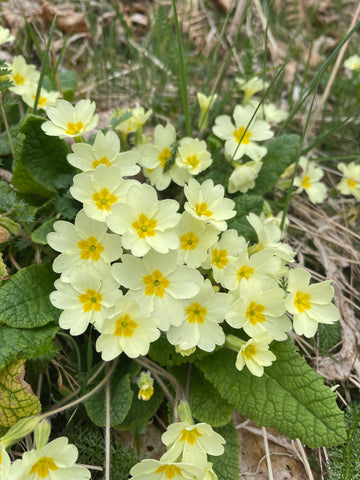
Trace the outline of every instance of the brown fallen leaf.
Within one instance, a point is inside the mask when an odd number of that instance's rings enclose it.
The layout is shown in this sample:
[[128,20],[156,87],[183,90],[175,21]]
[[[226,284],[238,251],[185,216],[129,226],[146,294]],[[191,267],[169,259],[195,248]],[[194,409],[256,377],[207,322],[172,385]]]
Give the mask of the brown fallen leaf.
[[63,32],[78,33],[89,33],[89,26],[85,16],[83,14],[79,13],[74,10],[74,5],[70,3],[65,3],[60,6],[55,6],[49,2],[44,0],[40,0],[39,3],[42,10],[40,16],[42,16],[47,22],[51,23],[56,15],[57,16],[56,23],[57,27]]

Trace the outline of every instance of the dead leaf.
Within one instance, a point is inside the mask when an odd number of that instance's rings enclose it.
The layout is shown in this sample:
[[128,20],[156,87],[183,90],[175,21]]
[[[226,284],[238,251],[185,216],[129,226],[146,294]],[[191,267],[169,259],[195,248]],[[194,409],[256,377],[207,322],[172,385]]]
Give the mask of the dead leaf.
[[42,11],[39,15],[44,19],[50,24],[53,20],[56,14],[57,17],[56,22],[57,27],[63,32],[78,33],[89,33],[89,28],[88,23],[84,15],[75,11],[73,4],[69,3],[65,3],[60,6],[55,6],[50,3],[44,0],[40,0],[39,3],[41,7]]

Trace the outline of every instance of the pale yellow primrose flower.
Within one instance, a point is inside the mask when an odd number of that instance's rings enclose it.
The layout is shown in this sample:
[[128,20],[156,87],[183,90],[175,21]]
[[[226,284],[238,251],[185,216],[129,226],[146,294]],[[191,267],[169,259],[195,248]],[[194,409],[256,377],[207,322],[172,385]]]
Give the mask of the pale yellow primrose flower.
[[46,113],[50,120],[45,122],[41,126],[42,130],[49,136],[59,136],[60,138],[81,136],[86,132],[93,130],[96,126],[98,122],[98,114],[94,115],[96,104],[88,99],[82,99],[74,106],[69,102],[62,99],[57,99],[55,106],[49,106]]
[[23,454],[22,458],[15,461],[12,465],[10,480],[37,480],[41,479],[52,480],[74,479],[79,480],[89,480],[91,476],[90,471],[83,467],[75,464],[78,456],[78,449],[73,445],[68,443],[67,437],[59,437],[38,450],[34,449]]
[[112,268],[114,278],[123,286],[130,290],[127,295],[143,306],[145,310],[157,316],[161,320],[160,330],[167,331],[171,325],[180,325],[183,320],[183,300],[192,298],[199,292],[202,281],[202,277],[199,271],[186,266],[177,264],[177,253],[173,249],[166,254],[161,254],[152,250],[142,259],[129,255],[123,255],[122,262],[114,264]]
[[160,323],[159,319],[155,316],[142,311],[140,304],[130,299],[127,294],[116,302],[113,314],[104,319],[100,330],[101,334],[96,341],[96,351],[101,352],[102,360],[107,361],[113,360],[123,352],[130,358],[136,358],[147,354],[150,347],[150,343],[158,339],[160,335],[159,327]]
[[246,366],[253,375],[260,377],[263,375],[265,366],[269,366],[276,360],[276,356],[269,350],[269,345],[273,339],[269,334],[266,333],[252,338],[243,344],[237,356],[235,367],[240,371]]
[[187,170],[192,175],[196,175],[208,168],[212,162],[211,154],[207,150],[207,146],[205,141],[186,137],[180,140],[180,145],[175,159],[176,163],[179,167]]
[[204,223],[213,225],[217,230],[225,231],[227,228],[226,220],[236,216],[235,203],[232,199],[224,198],[225,191],[222,185],[215,185],[211,179],[207,179],[201,184],[191,177],[186,186],[185,184],[184,191],[187,201],[184,206],[185,210],[196,218],[201,219]]
[[14,36],[10,34],[10,30],[1,26],[0,27],[0,45],[5,44],[3,43],[11,42],[15,40],[15,38]]
[[352,195],[358,200],[360,200],[360,164],[356,164],[355,162],[352,162],[347,165],[344,163],[339,163],[337,167],[343,174],[344,176],[341,180],[336,187],[342,195]]
[[115,165],[108,167],[105,165],[100,165],[92,172],[85,172],[74,176],[73,181],[73,186],[69,188],[71,195],[77,200],[83,203],[84,209],[88,217],[99,221],[104,222],[106,217],[111,214],[111,206],[121,202],[125,201],[128,189],[135,184],[140,183],[134,180],[123,180],[121,176],[121,170]]
[[255,109],[248,104],[245,108],[238,104],[234,110],[233,115],[235,127],[229,115],[221,115],[215,119],[215,124],[213,128],[213,133],[225,141],[225,152],[234,160],[239,160],[245,155],[249,156],[254,161],[258,161],[265,156],[267,151],[266,147],[260,146],[255,142],[267,140],[273,137],[273,133],[270,129],[270,125],[266,122],[261,120],[257,120],[256,116],[252,119]]
[[130,473],[131,477],[130,480],[202,480],[204,473],[199,467],[191,464],[181,463],[175,463],[150,459],[145,459],[131,468]]
[[67,159],[70,164],[79,169],[86,172],[95,170],[98,166],[103,164],[108,167],[114,165],[118,167],[122,177],[135,175],[140,171],[140,167],[136,163],[139,158],[131,152],[120,152],[120,141],[117,134],[110,130],[104,134],[101,130],[97,134],[93,145],[82,143],[74,143],[72,146],[73,153],[67,154]]
[[227,274],[227,270],[237,257],[247,250],[247,244],[245,238],[241,236],[239,236],[237,231],[233,229],[230,229],[223,233],[219,241],[210,248],[207,258],[203,263],[202,267],[207,269],[212,268],[214,278],[217,283],[222,283],[224,278]]
[[179,205],[177,201],[172,199],[158,200],[156,190],[148,184],[139,184],[133,186],[129,189],[126,200],[111,207],[111,215],[106,218],[106,222],[109,228],[114,232],[122,235],[122,241],[124,248],[131,250],[132,254],[138,257],[145,255],[151,248],[160,253],[166,253],[170,250],[178,249],[179,243],[179,239],[174,228],[179,223],[181,215],[177,212]]
[[36,66],[31,64],[27,64],[23,56],[19,55],[14,57],[12,65],[10,65],[11,70],[11,74],[9,74],[9,79],[15,84],[8,89],[15,94],[21,95],[29,89],[34,83],[36,86],[39,80],[40,74],[36,69]]
[[309,162],[305,157],[300,157],[299,164],[302,169],[302,174],[294,178],[294,186],[298,187],[296,193],[301,193],[304,189],[307,194],[311,202],[315,204],[323,202],[326,196],[327,188],[325,184],[320,181],[324,174],[323,170],[320,168],[315,166],[313,162]]
[[286,310],[283,290],[277,286],[276,282],[272,282],[272,288],[269,288],[269,283],[264,284],[256,278],[251,278],[246,282],[242,281],[238,289],[232,293],[234,300],[225,317],[230,326],[237,328],[243,328],[246,333],[251,337],[257,336],[263,333],[268,333],[276,340],[281,341],[287,339],[286,331],[290,331],[292,327],[290,319],[285,314]]
[[134,107],[136,108],[125,110],[118,110],[113,113],[112,118],[118,118],[120,119],[122,115],[128,112],[131,112],[131,117],[123,121],[114,127],[115,129],[120,131],[122,134],[126,135],[130,133],[135,132],[145,124],[152,114],[152,110],[150,109],[146,113],[144,107]]
[[227,189],[230,194],[240,191],[242,193],[246,193],[250,189],[255,188],[255,181],[262,167],[262,161],[252,161],[244,164],[237,165],[230,176]]
[[239,77],[235,78],[235,81],[238,83],[240,90],[244,91],[245,95],[244,103],[245,105],[254,94],[267,88],[268,88],[269,84],[268,82],[264,82],[263,78],[260,78],[256,76],[248,80],[247,81]]
[[356,54],[355,54],[351,56],[344,61],[344,67],[350,70],[359,70],[360,68],[360,56]]
[[52,267],[55,272],[62,273],[61,277],[64,282],[69,281],[69,277],[75,266],[90,264],[101,264],[110,263],[118,259],[122,255],[121,240],[120,236],[107,233],[107,226],[103,223],[89,218],[83,210],[80,210],[75,219],[75,224],[64,221],[56,221],[53,226],[54,232],[49,233],[47,237],[48,244],[55,250],[62,253],[55,258]]
[[50,294],[50,300],[53,305],[60,309],[65,310],[60,314],[59,321],[60,328],[70,329],[70,335],[79,335],[84,333],[90,323],[94,325],[96,329],[100,331],[105,318],[112,314],[113,308],[117,300],[122,296],[122,292],[118,289],[119,283],[112,277],[111,268],[108,264],[102,267],[96,267],[92,265],[86,265],[88,266],[75,268],[69,278],[69,283],[65,283],[60,279],[56,280],[54,286],[57,289]]
[[[57,100],[60,96],[60,92],[56,91],[48,91],[41,87],[38,103],[38,109],[42,109],[46,111],[49,106],[55,105]],[[23,92],[22,97],[23,101],[31,108],[33,108],[36,96],[37,86],[36,84],[32,84]]]
[[210,352],[214,350],[217,345],[223,345],[225,341],[225,336],[223,330],[219,324],[224,320],[226,312],[231,302],[231,297],[225,293],[215,293],[212,284],[208,278],[202,284],[199,293],[191,299],[185,301],[183,310],[184,318],[183,322],[177,327],[171,326],[167,333],[167,338],[170,343],[177,346],[182,350],[187,350],[196,346],[205,351]]
[[171,161],[172,153],[176,140],[176,131],[172,124],[167,124],[165,127],[161,125],[157,125],[154,130],[154,143],[145,145],[138,149],[139,157],[138,163],[144,167],[144,175],[150,180],[151,184],[159,191],[166,189],[172,181],[182,187],[191,176],[190,172],[185,168],[179,167],[175,162],[169,167],[169,162]]
[[224,445],[225,441],[223,437],[214,431],[211,426],[205,423],[201,423],[193,425],[185,421],[171,424],[162,436],[162,442],[168,447],[168,451],[160,459],[161,462],[171,462],[176,461],[181,456],[182,462],[196,465],[203,470],[207,465],[207,454],[218,456],[224,454]]
[[286,300],[286,307],[289,313],[293,314],[293,325],[295,332],[299,335],[303,335],[309,338],[314,336],[317,330],[319,323],[331,324],[340,319],[340,315],[338,309],[331,302],[333,297],[334,291],[330,280],[310,285],[311,275],[310,273],[301,268],[297,268],[289,272],[287,289],[290,293]]
[[179,263],[184,263],[193,268],[198,268],[205,260],[208,254],[208,250],[217,240],[219,231],[210,225],[206,225],[205,223],[189,214],[188,212],[184,211],[181,216],[181,220],[178,226],[176,227],[176,231],[179,237],[180,243],[178,251],[178,257]]
[[[258,110],[258,116],[271,124],[271,125],[279,123],[285,120],[288,116],[288,112],[284,110],[277,108],[274,103],[267,103],[263,102],[260,106]],[[248,102],[252,107],[256,109],[261,102],[257,99],[252,99]]]
[[4,445],[0,442],[0,478],[4,480],[8,480],[9,476],[10,470],[11,461],[9,456]]

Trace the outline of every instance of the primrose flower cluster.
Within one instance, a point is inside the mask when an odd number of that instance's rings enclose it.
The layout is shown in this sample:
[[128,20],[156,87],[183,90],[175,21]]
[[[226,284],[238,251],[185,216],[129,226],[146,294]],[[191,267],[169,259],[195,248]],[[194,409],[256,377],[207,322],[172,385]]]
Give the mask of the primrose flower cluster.
[[[310,274],[300,268],[288,270],[287,263],[293,261],[295,255],[291,247],[281,241],[282,235],[275,218],[262,218],[251,212],[247,218],[259,238],[257,244],[251,246],[236,230],[228,228],[227,221],[236,215],[235,202],[225,196],[224,188],[208,179],[201,183],[193,177],[211,165],[212,159],[205,142],[188,136],[177,141],[175,128],[168,124],[155,126],[154,143],[142,144],[129,151],[121,152],[119,138],[114,131],[98,132],[92,144],[75,142],[67,160],[82,172],[75,176],[69,193],[84,205],[73,222],[57,221],[48,237],[48,244],[60,253],[53,263],[53,269],[62,276],[55,282],[56,290],[50,294],[51,303],[63,311],[58,322],[73,335],[82,335],[90,324],[99,332],[95,347],[107,362],[124,353],[131,358],[147,354],[151,344],[163,334],[181,355],[191,354],[198,348],[207,352],[225,344],[238,353],[236,367],[240,370],[246,365],[252,374],[259,376],[276,359],[269,346],[273,340],[284,341],[289,330],[310,337],[314,335],[319,323],[334,323],[340,316],[332,302],[333,290],[329,281],[310,285]],[[74,107],[63,100],[58,100],[56,105],[48,109],[49,121],[41,125],[47,135],[80,137],[86,127],[93,128],[96,123],[95,103],[83,99]],[[161,192],[172,182],[183,187],[184,201],[182,208],[178,200],[161,197]],[[225,320],[240,335],[225,335],[222,325]],[[145,182],[129,177],[139,174],[141,166]],[[278,287],[281,279],[287,288]],[[72,129],[75,122],[77,133]]]

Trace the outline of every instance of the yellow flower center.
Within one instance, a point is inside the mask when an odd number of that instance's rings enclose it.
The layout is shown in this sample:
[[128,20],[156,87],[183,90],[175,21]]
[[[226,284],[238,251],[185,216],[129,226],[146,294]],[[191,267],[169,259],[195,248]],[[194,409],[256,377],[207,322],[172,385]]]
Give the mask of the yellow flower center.
[[[47,99],[46,97],[42,97],[40,94],[38,101],[38,105],[43,108],[46,105]],[[31,95],[31,96],[35,102],[36,95],[35,97],[35,95]]]
[[25,77],[22,77],[19,73],[15,73],[17,74],[13,75],[13,80],[16,85],[24,85],[25,79]]
[[246,130],[245,127],[242,126],[237,130],[234,131],[233,134],[238,144],[239,143],[249,144],[250,139],[252,135],[251,132],[247,131],[244,130]]
[[72,122],[68,122],[67,126],[67,130],[65,132],[66,134],[71,135],[77,135],[83,131],[84,130],[84,126],[82,122],[80,121],[79,120],[76,124]]
[[353,188],[357,186],[358,182],[355,180],[351,179],[347,179],[347,183],[350,188]]
[[171,156],[171,152],[170,151],[168,148],[166,148],[159,154],[158,159],[160,163],[162,168],[164,169],[167,163],[167,162]]
[[83,311],[85,312],[89,312],[93,310],[96,311],[100,311],[101,309],[102,294],[99,293],[92,289],[87,289],[86,294],[80,294],[78,298],[79,298],[80,302],[84,304],[83,307]]
[[181,471],[181,470],[178,466],[174,465],[165,465],[158,467],[155,473],[165,473],[166,478],[171,479],[176,475],[182,476]]
[[194,445],[196,441],[196,437],[200,437],[203,435],[202,434],[198,432],[197,428],[196,427],[191,430],[185,430],[187,429],[182,430],[181,434],[180,441],[181,442],[185,441],[191,445]]
[[148,401],[152,396],[154,392],[153,386],[149,385],[145,385],[140,389],[138,394],[138,398],[144,401]]
[[311,297],[310,294],[305,293],[298,291],[297,290],[295,297],[294,304],[297,309],[300,313],[302,313],[306,310],[310,309],[311,305],[310,301]]
[[92,236],[91,236],[86,240],[82,240],[78,242],[78,245],[81,250],[80,255],[81,259],[83,260],[87,260],[90,258],[95,261],[97,261],[100,259],[100,255],[103,250],[104,250],[104,246],[102,244],[98,243],[96,238]]
[[261,305],[257,305],[254,301],[251,301],[246,311],[245,315],[248,321],[253,325],[264,322],[266,319],[265,315],[261,313],[265,310],[265,306]]
[[243,265],[237,272],[237,276],[240,283],[243,278],[245,278],[247,281],[250,277],[254,272],[254,268],[251,267],[246,265]]
[[194,156],[188,156],[185,163],[188,165],[189,165],[193,168],[190,169],[195,169],[198,165],[199,164],[199,160],[196,155],[192,155]]
[[207,313],[207,309],[198,303],[196,302],[186,308],[185,311],[187,315],[187,319],[190,324],[195,323],[203,324],[205,320],[205,317]]
[[206,202],[204,202],[200,204],[196,203],[195,206],[195,212],[198,216],[205,215],[206,217],[210,217],[214,214],[211,211],[207,210],[208,206]]
[[92,164],[93,169],[95,169],[97,166],[102,164],[107,166],[108,168],[111,164],[109,160],[106,156],[103,156],[102,158],[93,161]]
[[181,249],[186,250],[194,250],[199,242],[199,238],[191,231],[186,234],[180,236],[180,245]]
[[111,205],[115,203],[118,199],[115,195],[111,194],[107,188],[104,188],[99,192],[94,193],[92,197],[95,202],[96,202],[96,206],[99,210],[103,210],[110,211],[110,209]]
[[311,187],[310,176],[307,176],[302,180],[301,185],[304,189],[307,189]]
[[116,320],[115,326],[115,330],[114,335],[118,337],[123,336],[129,338],[133,336],[134,331],[138,326],[138,325],[135,321],[131,320],[130,316],[127,314],[124,315],[126,316],[120,317]]
[[143,283],[146,285],[145,290],[145,294],[149,296],[154,294],[161,298],[164,296],[166,288],[170,285],[170,281],[165,277],[162,274],[159,270],[155,270],[149,275],[143,276]]
[[54,471],[58,470],[58,468],[55,463],[53,459],[49,457],[42,457],[34,464],[28,474],[28,475],[37,474],[40,478],[44,479],[45,478],[49,475],[50,470]]
[[219,250],[215,248],[213,251],[212,256],[212,264],[216,266],[217,268],[221,269],[228,264],[227,251],[228,250],[224,249]]
[[143,239],[146,237],[154,237],[155,235],[155,228],[158,222],[154,219],[150,219],[144,214],[140,214],[138,220],[132,223],[132,227],[135,229],[139,237],[139,238]]
[[255,356],[257,352],[256,348],[253,344],[249,344],[245,349],[241,351],[241,353],[245,358],[249,360],[250,359],[254,356]]

